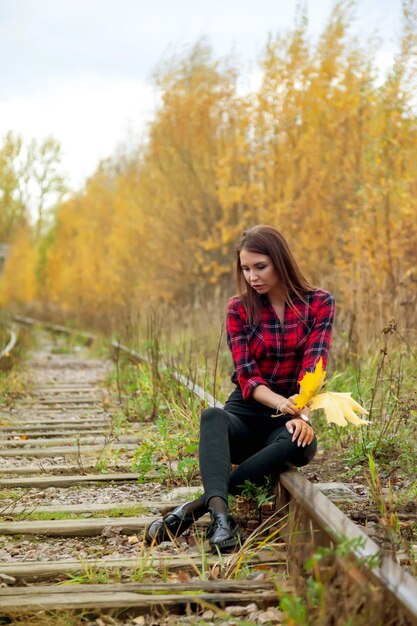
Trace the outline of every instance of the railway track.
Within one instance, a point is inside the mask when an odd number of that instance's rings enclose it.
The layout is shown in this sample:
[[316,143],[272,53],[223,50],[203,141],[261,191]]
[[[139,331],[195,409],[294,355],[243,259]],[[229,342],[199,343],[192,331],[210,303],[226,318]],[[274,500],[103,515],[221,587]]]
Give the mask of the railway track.
[[[62,326],[40,332],[40,343],[29,364],[31,375],[26,395],[9,408],[0,408],[0,623],[47,624],[64,613],[72,616],[68,624],[174,624],[182,620],[191,623],[279,624],[285,617],[276,608],[283,597],[293,602],[302,585],[308,585],[304,564],[308,558],[329,589],[325,615],[317,607],[295,624],[342,624],[342,603],[351,608],[353,624],[417,625],[417,582],[390,558],[325,496],[326,485],[317,488],[296,471],[282,474],[274,509],[264,523],[269,530],[251,542],[258,547],[221,558],[204,551],[203,535],[208,519],[199,520],[194,534],[149,550],[143,543],[143,530],[151,520],[183,501],[183,493],[174,502],[160,483],[137,484],[137,475],[131,472],[133,451],[152,428],[152,424],[131,423],[121,431],[116,424],[117,405],[102,385],[112,364],[92,357],[86,347],[66,355],[50,334],[67,332]],[[276,538],[268,543],[264,538],[276,532]],[[321,559],[315,556],[320,545]],[[141,355],[129,353],[139,360]]]

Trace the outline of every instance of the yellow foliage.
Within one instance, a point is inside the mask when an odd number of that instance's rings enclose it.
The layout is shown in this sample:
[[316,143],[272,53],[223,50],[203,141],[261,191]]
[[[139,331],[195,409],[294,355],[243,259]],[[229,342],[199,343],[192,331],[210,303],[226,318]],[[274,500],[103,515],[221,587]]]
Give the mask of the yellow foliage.
[[12,242],[10,254],[5,264],[4,270],[0,280],[0,303],[3,305],[25,305],[34,302],[37,297],[37,285],[34,279],[37,267],[38,257],[38,251],[32,240],[27,228],[22,228],[17,232],[15,237]]
[[348,422],[358,426],[369,423],[369,422],[357,416],[355,411],[362,414],[366,414],[369,412],[365,409],[351,397],[351,393],[339,393],[330,391],[317,394],[323,385],[325,380],[326,374],[322,364],[322,358],[320,358],[316,365],[314,372],[306,372],[300,382],[300,392],[294,400],[295,405],[300,409],[308,404],[312,411],[322,408],[324,410],[327,421],[342,426],[346,426]]
[[308,404],[311,399],[321,388],[324,385],[326,374],[325,370],[323,368],[323,362],[321,356],[316,365],[314,372],[306,372],[300,382],[300,392],[294,400],[295,406],[301,409]]
[[358,403],[351,397],[351,393],[340,393],[327,391],[314,396],[311,400],[310,410],[322,409],[324,410],[327,421],[342,426],[346,426],[349,421],[352,425],[359,426],[370,422],[358,417],[355,412],[368,415],[368,411]]
[[[361,49],[349,35],[350,14],[346,3],[337,3],[326,27],[316,46],[311,45],[303,15],[298,13],[293,30],[285,36],[269,37],[261,62],[263,80],[256,91],[241,96],[236,87],[237,71],[230,62],[214,61],[205,46],[196,46],[189,54],[168,64],[156,79],[162,102],[149,128],[149,134],[136,153],[120,154],[99,166],[82,191],[59,206],[52,237],[43,252],[41,274],[34,272],[37,264],[23,239],[16,242],[15,254],[9,259],[2,294],[5,303],[38,297],[83,319],[101,324],[117,323],[152,301],[206,301],[214,292],[226,300],[234,288],[231,275],[235,241],[246,227],[259,223],[271,223],[281,230],[293,247],[298,262],[311,282],[334,292],[340,306],[338,322],[349,337],[349,350],[356,353],[367,337],[380,329],[385,320],[396,317],[408,328],[415,327],[416,298],[412,289],[414,277],[411,270],[417,264],[417,118],[413,106],[416,83],[407,68],[413,62],[412,49],[400,42],[400,55],[382,85],[375,87],[375,68],[370,51]],[[23,285],[19,297],[14,292],[14,276],[24,274]],[[410,36],[414,27],[409,22],[404,36]],[[21,259],[29,255],[26,269]]]

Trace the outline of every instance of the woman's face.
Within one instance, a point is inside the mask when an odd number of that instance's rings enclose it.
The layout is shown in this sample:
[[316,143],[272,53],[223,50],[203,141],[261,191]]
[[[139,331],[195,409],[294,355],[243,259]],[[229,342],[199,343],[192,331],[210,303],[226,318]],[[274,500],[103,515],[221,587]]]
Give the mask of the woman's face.
[[281,284],[271,259],[268,255],[265,255],[243,249],[240,253],[240,262],[244,277],[250,286],[259,294],[281,295]]

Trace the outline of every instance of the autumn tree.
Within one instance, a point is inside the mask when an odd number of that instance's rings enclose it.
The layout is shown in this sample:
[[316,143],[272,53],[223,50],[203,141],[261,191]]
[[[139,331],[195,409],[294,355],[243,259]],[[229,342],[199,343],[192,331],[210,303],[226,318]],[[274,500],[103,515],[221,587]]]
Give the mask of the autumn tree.
[[23,143],[21,137],[10,132],[4,137],[3,142],[0,146],[0,241],[9,241],[19,226],[22,226],[29,218],[28,208],[23,201],[21,193],[21,166],[19,162],[19,157],[21,153]]
[[60,144],[52,137],[48,137],[41,141],[34,139],[26,144],[20,135],[10,132],[5,135],[0,151],[0,239],[9,240],[18,227],[31,222],[35,222],[35,232],[37,240],[45,230],[54,208],[61,200],[66,190],[64,175],[60,172],[61,152]]
[[[339,305],[339,323],[343,334],[365,338],[391,316],[402,317],[406,328],[415,322],[417,163],[417,116],[415,111],[417,10],[413,0],[404,1],[403,30],[393,68],[383,77],[378,77],[374,61],[375,48],[361,47],[349,33],[354,14],[351,1],[336,1],[324,31],[314,46],[309,36],[307,14],[301,5],[290,33],[269,36],[260,61],[262,80],[258,90],[243,94],[239,86],[239,73],[231,59],[215,60],[204,42],[159,68],[154,81],[161,99],[145,141],[132,153],[118,154],[101,164],[82,190],[60,204],[54,226],[46,233],[43,224],[50,191],[57,182],[49,169],[52,188],[41,184],[42,174],[37,175],[39,188],[44,190],[38,219],[41,244],[36,277],[44,303],[93,323],[111,326],[152,302],[203,304],[217,297],[221,303],[234,291],[231,267],[235,240],[245,228],[256,223],[271,223],[283,232],[311,281],[335,292]],[[8,197],[14,197],[15,179],[10,177]]]
[[2,297],[7,301],[27,304],[37,299],[42,282],[43,268],[45,261],[45,251],[51,239],[49,227],[52,223],[54,207],[61,201],[65,191],[64,177],[60,171],[60,147],[58,142],[50,136],[41,141],[33,140],[26,144],[20,135],[9,132],[4,138],[3,143],[0,147],[0,241],[8,241],[11,245],[11,253],[4,270]]

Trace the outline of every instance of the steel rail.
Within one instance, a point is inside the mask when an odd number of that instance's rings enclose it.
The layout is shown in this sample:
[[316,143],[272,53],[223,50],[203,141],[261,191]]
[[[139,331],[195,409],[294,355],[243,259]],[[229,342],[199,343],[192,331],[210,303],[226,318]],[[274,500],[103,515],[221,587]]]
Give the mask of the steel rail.
[[12,363],[11,352],[15,348],[17,341],[17,334],[12,330],[8,330],[9,336],[10,337],[8,342],[4,349],[0,353],[0,369],[9,369],[12,367]]
[[30,326],[41,326],[47,330],[58,333],[69,335],[76,335],[82,337],[86,339],[88,346],[93,341],[96,336],[95,334],[77,330],[66,327],[62,325],[57,325],[52,323],[40,321],[30,317],[17,315],[13,315],[13,319],[18,323]]
[[[296,512],[297,507],[318,527],[319,533],[316,532],[311,524],[307,524],[312,540],[317,544],[314,537],[326,537],[332,544],[337,544],[344,538],[351,539],[348,550],[355,559],[366,564],[365,568],[370,578],[388,592],[392,598],[406,613],[412,624],[417,624],[417,580],[409,574],[391,558],[384,555],[376,544],[317,488],[300,473],[292,469],[281,474],[279,480],[281,491],[281,502],[287,505]],[[173,377],[186,386],[210,406],[224,407],[223,405],[210,394],[185,376],[171,370]],[[113,348],[124,352],[138,361],[149,363],[148,357],[114,340],[111,344]],[[286,539],[291,542],[300,530],[299,521],[296,514],[288,516],[291,520]],[[366,565],[374,557],[379,560],[379,565],[372,567]],[[24,318],[23,323],[39,324],[48,327],[41,322]],[[60,326],[61,332],[77,332]],[[16,321],[22,321],[16,317]]]
[[[287,471],[280,475],[280,482],[285,491],[294,499],[325,534],[336,544],[340,542],[342,537],[352,541],[350,551],[355,558],[363,562],[371,579],[389,592],[392,596],[405,610],[412,620],[417,624],[417,580],[407,572],[391,558],[382,554],[378,545],[371,539],[356,525],[315,486],[300,473],[295,471]],[[366,562],[371,562],[374,556],[380,564],[376,566],[367,567]],[[299,530],[296,522],[294,526],[295,538]],[[311,534],[315,534],[313,528]]]
[[17,341],[17,335],[14,331],[10,330],[7,332],[9,332],[10,338],[8,343],[4,349],[0,352],[0,359],[9,354],[15,346]]

